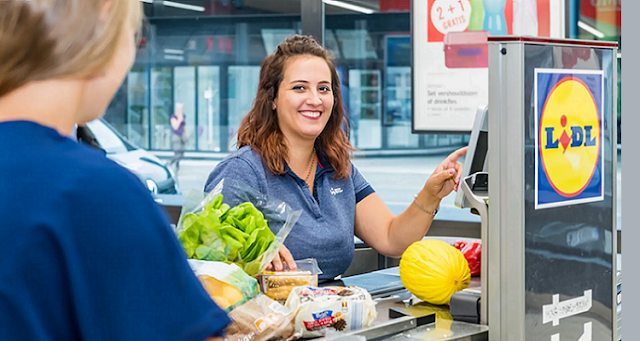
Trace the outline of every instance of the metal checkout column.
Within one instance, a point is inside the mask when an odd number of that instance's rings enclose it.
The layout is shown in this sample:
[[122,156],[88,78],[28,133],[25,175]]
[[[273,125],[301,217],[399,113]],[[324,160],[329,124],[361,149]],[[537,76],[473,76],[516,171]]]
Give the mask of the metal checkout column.
[[487,297],[482,297],[488,308],[489,339],[493,341],[538,340],[543,341],[588,341],[617,340],[616,319],[616,170],[616,43],[550,39],[527,37],[489,37],[489,84],[488,139],[489,207],[486,251],[488,264]]

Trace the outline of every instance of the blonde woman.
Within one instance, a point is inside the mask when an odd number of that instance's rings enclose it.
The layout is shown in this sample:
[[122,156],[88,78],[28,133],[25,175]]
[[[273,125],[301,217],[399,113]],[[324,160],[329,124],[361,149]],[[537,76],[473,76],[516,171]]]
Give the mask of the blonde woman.
[[80,125],[98,118],[105,109],[133,63],[135,52],[135,34],[141,22],[141,3],[136,0],[0,0],[0,249],[2,253],[0,268],[0,340],[201,340],[212,337],[220,337],[229,319],[208,296],[192,272],[164,214],[135,176],[92,148],[77,143],[68,138],[76,123]]

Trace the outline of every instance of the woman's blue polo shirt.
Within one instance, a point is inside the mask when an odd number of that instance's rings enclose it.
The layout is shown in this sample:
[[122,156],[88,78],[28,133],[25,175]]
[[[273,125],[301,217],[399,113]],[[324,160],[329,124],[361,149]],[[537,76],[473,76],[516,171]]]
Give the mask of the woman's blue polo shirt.
[[[305,181],[299,177],[285,164],[285,175],[274,175],[262,162],[259,154],[247,145],[226,158],[211,172],[205,185],[205,191],[209,192],[223,179],[234,179],[246,184],[266,195],[283,201],[295,210],[301,210],[302,214],[285,241],[285,245],[290,251],[295,259],[316,258],[323,273],[319,280],[331,280],[345,272],[350,265],[354,255],[354,229],[356,204],[375,191],[352,163],[351,175],[345,179],[336,179],[334,169],[323,154],[319,150],[314,185],[314,195],[311,194]],[[225,197],[235,195],[222,190]]]

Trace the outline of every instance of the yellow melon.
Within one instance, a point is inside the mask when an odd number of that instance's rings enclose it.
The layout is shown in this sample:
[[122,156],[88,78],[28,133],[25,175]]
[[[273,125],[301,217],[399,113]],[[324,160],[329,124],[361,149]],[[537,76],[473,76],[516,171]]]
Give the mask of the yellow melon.
[[444,241],[433,239],[429,239],[413,243],[404,253],[400,262],[400,276],[405,287],[418,298],[426,302],[439,305],[448,304],[453,293],[467,288],[470,282],[470,270],[467,261],[460,251]]

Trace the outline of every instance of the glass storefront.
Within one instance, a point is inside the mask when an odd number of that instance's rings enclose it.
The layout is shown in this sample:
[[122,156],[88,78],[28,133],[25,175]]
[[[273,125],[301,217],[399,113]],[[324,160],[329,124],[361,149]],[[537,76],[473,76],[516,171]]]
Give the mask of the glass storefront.
[[198,137],[197,149],[203,151],[212,151],[217,152],[221,151],[220,136],[220,128],[221,123],[220,116],[220,93],[219,89],[220,79],[220,66],[199,66],[197,69],[197,104],[198,120],[197,124],[198,128]]
[[[170,117],[177,103],[183,104],[189,137],[188,152],[218,153],[224,154],[235,150],[235,134],[242,119],[251,108],[255,97],[261,62],[286,36],[302,33],[303,19],[301,8],[316,0],[142,0],[147,19],[134,66],[106,112],[105,119],[133,144],[167,158],[171,149]],[[354,147],[366,152],[358,154],[359,167],[387,203],[399,209],[409,204],[412,194],[424,181],[441,160],[439,155],[431,157],[420,155],[438,151],[444,153],[467,143],[469,135],[413,134],[411,124],[412,99],[411,94],[412,74],[411,59],[410,0],[344,0],[330,3],[347,3],[361,7],[346,9],[324,3],[324,44],[335,56],[347,117],[351,128],[349,138]],[[566,4],[566,33],[569,38],[596,40],[620,40],[620,0],[557,0]],[[183,172],[180,179],[183,190],[200,189],[210,169],[210,165]],[[618,55],[618,96],[620,96],[621,62],[621,51]],[[370,156],[395,154],[392,163],[389,158],[365,159]],[[618,128],[621,121],[620,97],[618,97]],[[396,168],[404,170],[402,174],[394,173]]]
[[621,138],[621,68],[622,49],[621,32],[621,0],[568,0],[570,8],[570,16],[569,29],[570,37],[574,39],[617,41],[618,45],[617,65],[618,65],[617,81],[618,97],[617,107],[618,123],[618,144],[620,144]]
[[[261,62],[287,36],[301,33],[300,0],[243,1],[207,0],[182,1],[186,6],[177,5],[173,2],[157,2],[143,1],[148,20],[134,66],[105,114],[105,119],[133,143],[143,148],[158,151],[171,150],[170,118],[177,104],[182,104],[186,118],[186,128],[190,138],[187,147],[187,151],[216,152],[225,153],[235,150],[235,135],[241,120],[251,108],[257,89]],[[389,10],[389,6],[369,1],[373,13],[365,14],[332,6],[325,5],[325,45],[334,53],[342,84],[345,107],[351,128],[350,140],[359,150],[401,150],[462,145],[465,135],[418,135],[411,132],[411,56],[409,7],[405,5]]]

